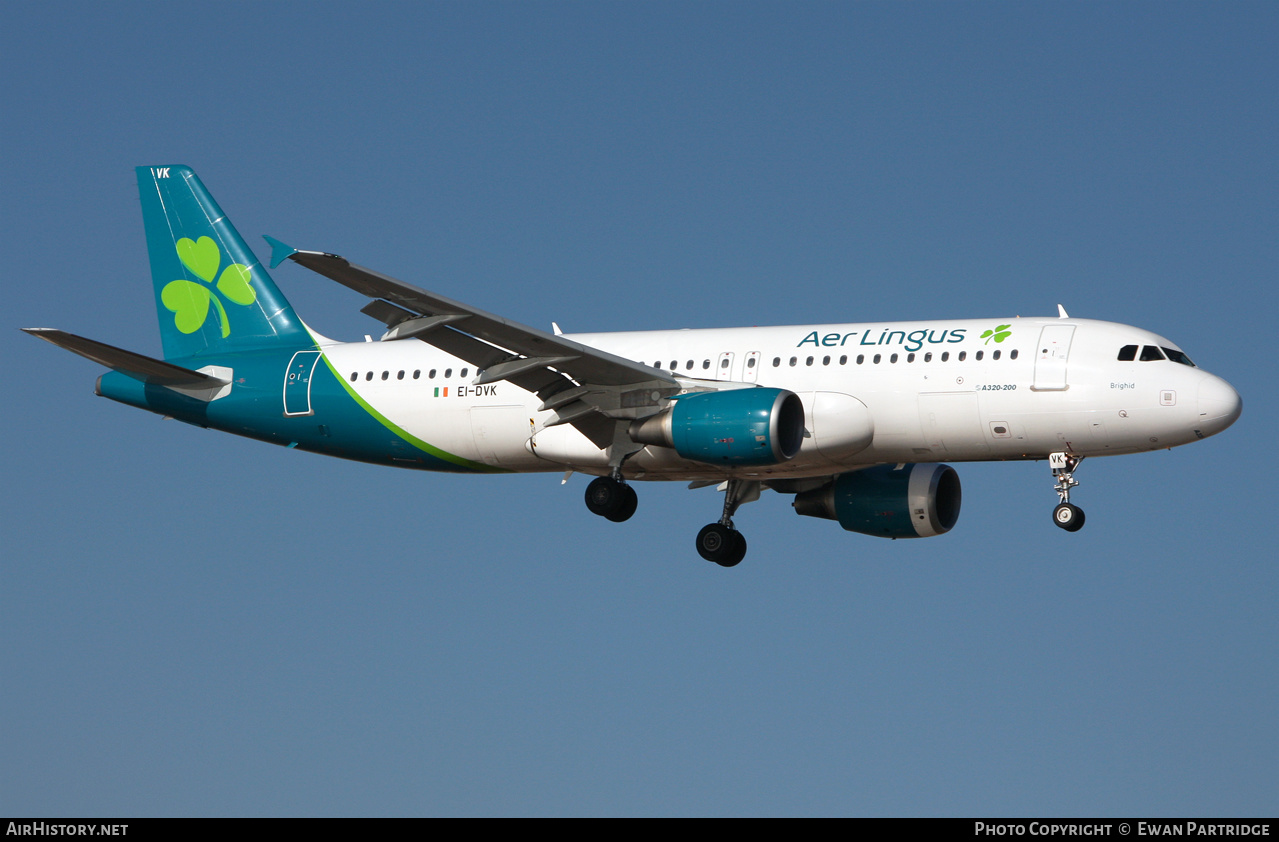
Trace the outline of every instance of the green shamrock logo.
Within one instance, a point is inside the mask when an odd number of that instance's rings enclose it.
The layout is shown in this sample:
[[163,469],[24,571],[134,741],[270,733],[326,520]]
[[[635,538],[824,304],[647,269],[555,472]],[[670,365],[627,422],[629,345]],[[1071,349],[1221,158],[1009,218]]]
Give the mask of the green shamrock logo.
[[986,339],[987,346],[992,338],[997,343],[1001,343],[1011,335],[1010,324],[998,325],[994,330],[987,330],[982,333],[979,338]]
[[[213,289],[200,283],[184,279],[171,281],[162,290],[161,299],[165,307],[175,314],[175,326],[184,334],[194,333],[205,323],[212,302],[218,312],[223,339],[230,335],[230,327],[226,311]],[[207,283],[212,284],[221,265],[221,254],[217,244],[211,237],[201,236],[196,242],[188,238],[179,239],[175,244],[178,257],[191,272]],[[233,303],[245,306],[255,303],[256,293],[251,284],[251,273],[247,266],[233,262],[223,270],[216,284],[216,291]]]

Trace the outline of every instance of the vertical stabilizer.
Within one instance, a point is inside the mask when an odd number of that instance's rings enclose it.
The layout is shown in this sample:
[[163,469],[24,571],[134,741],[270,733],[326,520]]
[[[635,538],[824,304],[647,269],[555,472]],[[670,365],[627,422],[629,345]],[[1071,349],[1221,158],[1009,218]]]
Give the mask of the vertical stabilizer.
[[184,166],[144,166],[136,169],[165,359],[176,359],[231,351],[284,346],[312,347],[312,339],[290,305],[191,168]]

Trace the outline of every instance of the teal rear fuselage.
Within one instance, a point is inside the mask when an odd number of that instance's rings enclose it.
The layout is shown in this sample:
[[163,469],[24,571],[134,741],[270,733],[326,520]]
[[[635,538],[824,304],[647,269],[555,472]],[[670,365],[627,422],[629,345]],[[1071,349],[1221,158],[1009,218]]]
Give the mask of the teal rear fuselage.
[[[415,442],[412,436],[367,408],[333,372],[313,344],[305,347],[236,352],[229,354],[173,361],[195,370],[211,366],[231,370],[232,385],[225,395],[210,401],[192,397],[168,387],[148,384],[115,371],[100,376],[95,391],[101,396],[205,428],[211,428],[296,449],[365,462],[434,471],[491,472],[499,469],[451,456]],[[305,376],[290,379],[296,358],[304,354],[321,356]]]

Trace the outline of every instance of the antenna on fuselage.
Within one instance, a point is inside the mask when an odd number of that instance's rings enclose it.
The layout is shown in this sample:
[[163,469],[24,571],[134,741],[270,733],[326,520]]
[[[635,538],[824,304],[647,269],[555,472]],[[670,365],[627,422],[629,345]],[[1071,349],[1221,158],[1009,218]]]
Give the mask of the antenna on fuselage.
[[1069,318],[1068,314],[1062,305],[1058,304],[1057,306],[1060,319],[1065,319]]

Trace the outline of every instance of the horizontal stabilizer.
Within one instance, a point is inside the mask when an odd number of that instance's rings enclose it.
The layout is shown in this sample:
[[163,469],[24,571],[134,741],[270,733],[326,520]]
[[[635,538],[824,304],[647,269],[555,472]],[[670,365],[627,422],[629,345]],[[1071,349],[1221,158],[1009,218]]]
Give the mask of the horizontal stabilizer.
[[50,328],[22,328],[24,332],[42,339],[142,382],[169,387],[196,387],[211,388],[224,385],[228,385],[229,381],[59,330]]

